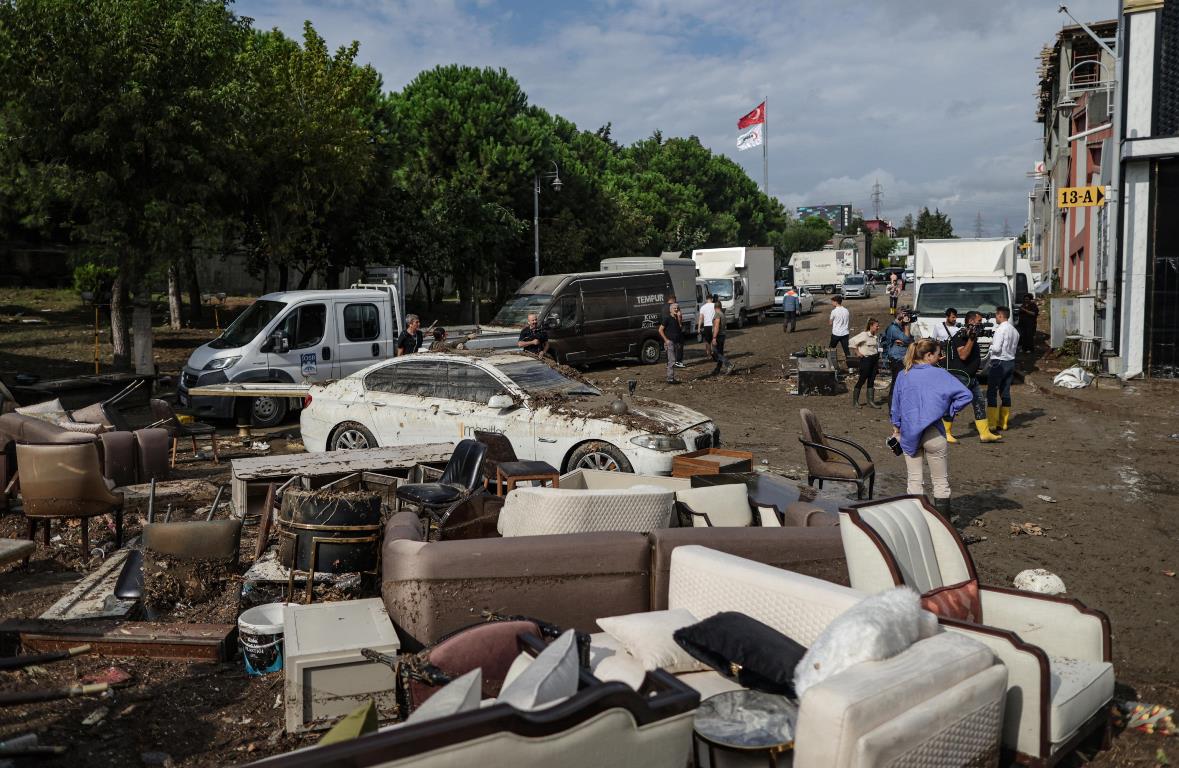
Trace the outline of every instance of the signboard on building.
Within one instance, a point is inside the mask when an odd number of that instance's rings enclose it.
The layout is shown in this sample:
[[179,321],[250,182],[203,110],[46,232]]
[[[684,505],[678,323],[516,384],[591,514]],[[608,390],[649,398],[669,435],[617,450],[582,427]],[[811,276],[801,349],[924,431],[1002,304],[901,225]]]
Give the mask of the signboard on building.
[[801,206],[796,209],[797,218],[802,221],[813,216],[817,216],[827,221],[836,232],[845,232],[851,223],[852,211],[850,204],[840,204],[836,205],[821,205]]
[[910,238],[906,236],[895,239],[893,248],[889,257],[894,260],[910,255]]
[[1105,200],[1105,188],[1098,185],[1079,187],[1062,187],[1057,190],[1057,202],[1059,208],[1091,207],[1103,205]]

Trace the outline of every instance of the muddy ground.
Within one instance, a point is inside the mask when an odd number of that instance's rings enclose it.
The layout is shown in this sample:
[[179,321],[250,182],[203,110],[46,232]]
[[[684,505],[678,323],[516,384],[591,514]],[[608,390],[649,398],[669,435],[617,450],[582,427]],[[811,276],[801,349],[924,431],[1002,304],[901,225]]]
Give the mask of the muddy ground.
[[[959,444],[951,448],[951,474],[955,511],[962,515],[967,533],[982,538],[970,547],[984,583],[1008,586],[1023,568],[1045,568],[1061,576],[1071,596],[1110,614],[1119,697],[1179,705],[1179,669],[1176,640],[1179,552],[1176,541],[1179,441],[1179,387],[1163,382],[1120,383],[1106,378],[1082,392],[1054,388],[1050,378],[1063,364],[1049,357],[1041,342],[1036,359],[1021,361],[1024,381],[1015,387],[1012,426],[1001,444],[980,445],[965,414],[958,419]],[[79,700],[0,709],[0,739],[35,730],[45,743],[70,745],[67,755],[34,763],[46,766],[136,766],[160,758],[143,754],[162,751],[177,766],[228,766],[302,744],[281,734],[280,677],[246,678],[238,662],[221,665],[174,662],[113,660],[136,675],[136,682],[109,701]],[[904,463],[882,445],[890,430],[884,410],[852,410],[849,395],[799,397],[789,371],[788,353],[828,339],[826,304],[800,321],[796,334],[785,335],[778,321],[730,332],[727,349],[736,368],[731,376],[714,377],[699,344],[689,344],[679,386],[664,384],[664,365],[610,364],[594,366],[585,375],[609,388],[637,378],[639,394],[679,402],[707,413],[719,423],[726,446],[750,450],[772,469],[805,481],[797,408],[813,409],[827,432],[861,442],[877,460],[877,495],[904,493]],[[87,372],[93,314],[64,294],[4,291],[0,293],[0,373],[34,370],[56,375]],[[80,562],[76,544],[77,529],[58,528],[64,540],[39,548],[31,569],[0,571],[0,618],[36,616],[66,591],[91,564]],[[1091,764],[1102,766],[1154,766],[1162,755],[1179,756],[1179,739],[1125,732]],[[70,682],[112,664],[112,660],[85,657],[30,673],[0,673],[2,692]],[[158,329],[160,373],[176,373],[192,346],[212,336],[211,328],[171,332]],[[870,315],[889,321],[884,298],[848,302],[856,331]],[[226,480],[227,467],[192,461],[182,452],[181,475]],[[227,594],[215,606],[176,618],[231,621],[236,599]],[[23,520],[11,513],[0,517],[0,535],[22,535]],[[1044,535],[1012,535],[1011,524],[1039,525]],[[101,707],[108,711],[98,725],[84,726],[81,721]],[[252,532],[248,528],[242,552],[252,551]],[[46,323],[20,323],[41,316]]]

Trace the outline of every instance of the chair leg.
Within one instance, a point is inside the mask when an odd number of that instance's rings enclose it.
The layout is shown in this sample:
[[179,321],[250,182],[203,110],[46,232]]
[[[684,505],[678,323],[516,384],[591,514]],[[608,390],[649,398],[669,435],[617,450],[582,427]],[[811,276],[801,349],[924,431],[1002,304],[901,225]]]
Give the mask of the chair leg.
[[873,500],[875,474],[874,472],[869,476],[868,485],[868,500]]
[[46,547],[50,546],[51,532],[51,519],[47,518],[43,521],[44,526],[43,535],[43,542]]
[[215,432],[211,436],[211,448],[215,463],[219,463],[219,457],[217,443],[217,438]]
[[115,517],[115,545],[116,549],[121,548],[123,541],[123,519],[124,513],[122,508],[114,513]]
[[178,437],[173,436],[172,440],[171,451],[171,457],[170,464],[171,468],[174,468],[176,464],[176,455],[177,449]]
[[37,523],[35,519],[30,518],[27,520],[28,534],[27,539],[35,542],[36,531]]
[[856,481],[857,489],[857,500],[862,500],[865,489],[863,480]]
[[190,435],[191,447],[193,455],[194,453],[194,458],[198,450],[197,441],[195,435]]

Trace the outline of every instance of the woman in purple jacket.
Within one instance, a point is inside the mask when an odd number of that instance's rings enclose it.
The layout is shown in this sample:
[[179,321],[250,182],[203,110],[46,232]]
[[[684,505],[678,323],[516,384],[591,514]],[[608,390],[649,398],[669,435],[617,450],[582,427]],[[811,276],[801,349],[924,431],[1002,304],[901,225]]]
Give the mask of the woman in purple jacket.
[[941,349],[935,340],[923,338],[910,345],[906,353],[903,370],[897,377],[891,401],[891,416],[894,437],[898,437],[904,454],[907,472],[907,493],[920,495],[924,493],[922,456],[929,465],[935,509],[952,522],[957,522],[951,510],[948,462],[948,445],[942,421],[943,416],[948,413],[951,419],[958,411],[972,404],[972,394],[956,377],[937,365]]

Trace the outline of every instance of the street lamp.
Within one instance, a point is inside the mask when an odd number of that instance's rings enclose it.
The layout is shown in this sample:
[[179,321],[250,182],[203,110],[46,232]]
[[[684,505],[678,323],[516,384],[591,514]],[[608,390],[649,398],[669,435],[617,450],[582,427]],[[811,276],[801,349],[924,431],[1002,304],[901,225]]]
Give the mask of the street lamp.
[[563,185],[559,175],[559,169],[554,160],[552,164],[554,169],[552,172],[538,173],[534,175],[534,265],[535,275],[540,276],[539,222],[539,197],[542,179],[552,179],[552,187],[555,192],[559,192]]

